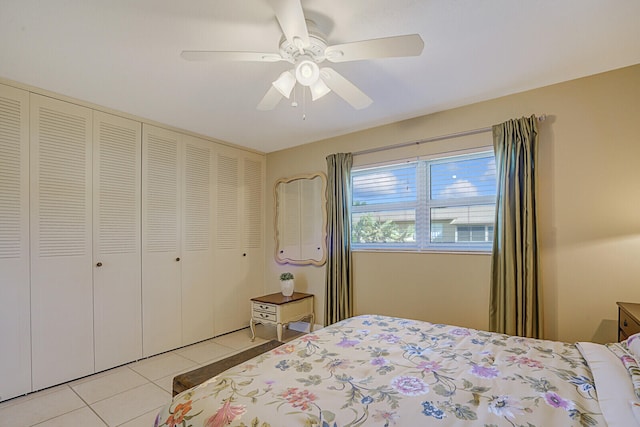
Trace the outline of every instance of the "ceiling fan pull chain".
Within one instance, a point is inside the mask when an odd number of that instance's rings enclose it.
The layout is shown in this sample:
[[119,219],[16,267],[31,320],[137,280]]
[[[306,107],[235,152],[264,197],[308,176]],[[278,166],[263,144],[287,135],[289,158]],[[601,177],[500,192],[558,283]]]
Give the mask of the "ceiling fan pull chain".
[[298,107],[297,96],[297,90],[295,86],[294,85],[293,94],[293,99],[291,103],[291,107]]
[[303,109],[302,120],[305,121],[306,119],[306,92],[305,87],[302,87],[302,97]]

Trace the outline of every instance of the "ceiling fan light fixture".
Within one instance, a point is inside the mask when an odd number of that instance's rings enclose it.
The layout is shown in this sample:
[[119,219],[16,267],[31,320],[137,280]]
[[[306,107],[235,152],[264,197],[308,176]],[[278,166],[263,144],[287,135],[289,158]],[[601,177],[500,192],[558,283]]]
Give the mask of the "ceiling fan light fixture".
[[319,79],[314,83],[310,87],[312,97],[312,101],[314,101],[321,98],[330,92],[331,90],[325,83],[323,80]]
[[285,71],[278,77],[279,78],[272,83],[273,87],[283,96],[288,99],[296,83],[296,79],[291,71]]
[[[274,82],[258,105],[258,110],[272,110],[283,97],[289,98],[297,83],[309,87],[314,101],[332,91],[356,109],[367,108],[373,101],[355,85],[331,68],[325,66],[321,71],[318,64],[325,62],[343,62],[387,58],[418,56],[422,54],[424,47],[424,42],[419,34],[392,36],[328,45],[326,36],[318,27],[314,21],[306,18],[302,5],[302,0],[267,0],[282,31],[277,53],[268,53],[248,51],[182,51],[181,55],[185,60],[194,61],[214,59],[238,61],[271,62],[286,61],[295,67],[281,74]],[[307,94],[303,89],[302,94]]]
[[302,61],[296,66],[295,77],[299,83],[305,86],[310,86],[317,82],[319,78],[320,74],[319,68],[317,64],[310,60],[307,59]]

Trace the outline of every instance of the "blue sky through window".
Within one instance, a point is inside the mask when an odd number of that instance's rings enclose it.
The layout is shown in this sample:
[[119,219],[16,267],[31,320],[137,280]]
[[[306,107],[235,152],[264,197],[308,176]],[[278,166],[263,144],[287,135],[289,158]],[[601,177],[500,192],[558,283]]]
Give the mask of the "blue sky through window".
[[402,202],[409,202],[417,200],[416,179],[417,163],[413,162],[399,167],[398,166],[372,169],[364,171],[354,172],[352,179],[352,189],[353,193],[352,197],[354,205],[363,204],[369,205],[374,204],[384,204]]
[[[469,159],[452,160],[444,162],[434,162],[430,164],[431,191],[429,196],[433,199],[442,199],[466,197],[495,196],[496,190],[495,160],[492,153],[486,156]],[[355,171],[352,178],[353,205],[364,205],[398,203],[417,201],[417,162],[397,166],[376,168],[367,170]]]
[[432,164],[430,172],[431,176],[431,199],[443,199],[467,197],[490,196],[495,196],[496,190],[495,157],[491,156],[471,159],[450,161]]

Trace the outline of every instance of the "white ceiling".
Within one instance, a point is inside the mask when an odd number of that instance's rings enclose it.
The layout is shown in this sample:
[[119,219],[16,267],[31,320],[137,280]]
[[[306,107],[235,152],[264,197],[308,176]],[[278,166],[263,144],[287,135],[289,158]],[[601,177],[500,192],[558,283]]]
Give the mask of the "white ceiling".
[[329,44],[414,33],[420,34],[426,44],[421,57],[380,59],[332,64],[333,68],[346,77],[372,98],[374,104],[363,110],[355,110],[333,92],[319,100],[294,107],[284,99],[273,111],[258,111],[255,107],[281,72],[292,67],[289,63],[215,62],[189,62],[180,58],[181,50],[227,50],[277,52],[281,31],[267,0],[0,0],[0,77],[13,80],[257,150],[270,152],[367,128],[639,63],[640,59],[640,0],[301,0],[306,17],[314,20],[327,36]]

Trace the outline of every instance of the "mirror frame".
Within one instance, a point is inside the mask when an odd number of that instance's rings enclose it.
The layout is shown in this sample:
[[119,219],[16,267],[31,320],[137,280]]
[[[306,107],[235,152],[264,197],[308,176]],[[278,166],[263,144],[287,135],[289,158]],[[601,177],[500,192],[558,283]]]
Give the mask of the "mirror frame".
[[[274,249],[276,261],[281,264],[306,265],[311,265],[320,266],[325,264],[327,259],[327,210],[326,206],[327,200],[326,194],[327,180],[326,175],[321,172],[306,174],[301,174],[286,178],[281,178],[276,181],[274,185],[274,231],[275,247]],[[280,241],[279,236],[278,222],[279,216],[279,193],[278,189],[281,184],[286,184],[295,181],[305,179],[313,180],[320,177],[321,185],[322,227],[321,234],[322,235],[321,242],[322,256],[320,260],[308,259],[293,259],[280,257],[279,248]]]

